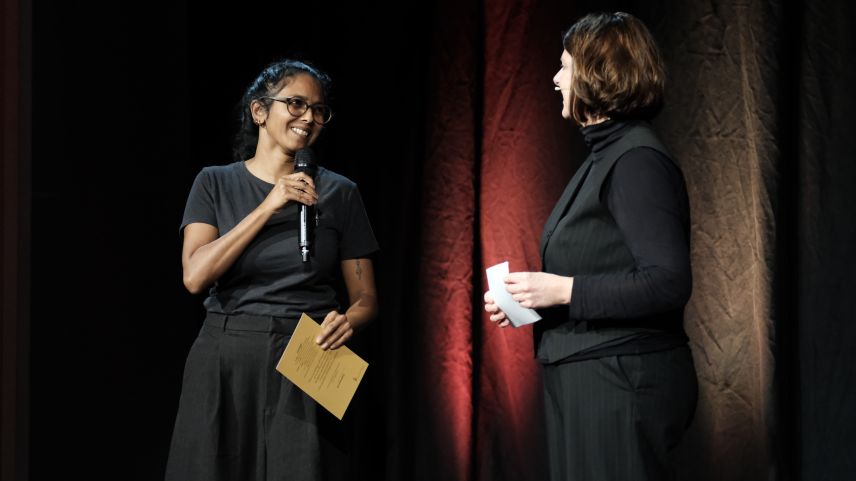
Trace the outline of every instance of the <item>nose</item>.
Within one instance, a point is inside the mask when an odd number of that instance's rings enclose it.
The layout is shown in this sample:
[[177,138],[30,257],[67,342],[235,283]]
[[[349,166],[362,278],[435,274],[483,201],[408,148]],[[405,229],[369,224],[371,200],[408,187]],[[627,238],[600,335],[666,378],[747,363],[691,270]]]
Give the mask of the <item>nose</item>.
[[312,109],[311,108],[307,108],[305,112],[298,118],[301,120],[307,123],[314,123],[314,113]]

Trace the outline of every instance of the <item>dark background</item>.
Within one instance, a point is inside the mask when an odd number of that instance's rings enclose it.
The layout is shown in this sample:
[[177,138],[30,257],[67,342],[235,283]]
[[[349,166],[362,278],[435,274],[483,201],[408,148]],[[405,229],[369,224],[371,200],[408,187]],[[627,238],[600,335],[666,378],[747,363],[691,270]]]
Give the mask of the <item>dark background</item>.
[[[189,187],[203,165],[230,163],[237,105],[245,87],[271,60],[294,56],[311,60],[334,78],[332,103],[337,114],[317,145],[322,164],[357,181],[384,254],[377,259],[378,281],[387,322],[404,299],[406,271],[415,260],[406,243],[418,226],[418,154],[423,129],[424,63],[430,8],[417,6],[309,3],[234,3],[214,8],[210,2],[107,2],[85,5],[56,2],[35,3],[33,13],[33,184],[32,423],[31,479],[51,479],[61,473],[86,473],[88,479],[158,479],[162,474],[176,410],[184,359],[202,321],[201,297],[188,295],[181,282],[179,225]],[[373,454],[359,458],[366,480],[383,476],[386,426],[384,371],[404,368],[380,360],[382,334],[372,326],[358,351],[373,365],[346,421],[372,423],[361,431],[361,442]],[[381,15],[398,20],[380,23]]]
[[[352,479],[439,479],[457,459],[444,458],[441,450],[416,453],[415,440],[425,438],[416,420],[431,419],[416,394],[445,387],[415,376],[427,361],[410,353],[420,345],[415,324],[427,322],[417,310],[419,276],[426,268],[419,241],[442,233],[421,230],[425,216],[437,216],[424,194],[440,183],[427,140],[438,128],[432,114],[459,107],[438,85],[454,84],[458,71],[437,69],[461,50],[481,59],[479,34],[504,7],[532,7],[528,2],[380,2],[233,3],[219,8],[208,2],[6,2],[3,14],[23,14],[18,40],[4,37],[5,80],[18,69],[22,102],[4,104],[4,123],[11,112],[23,120],[16,157],[4,148],[4,167],[20,166],[20,223],[8,223],[10,199],[4,195],[4,237],[28,241],[4,252],[4,270],[20,257],[22,275],[4,283],[4,463],[17,458],[17,469],[32,479],[154,480],[161,479],[177,404],[184,359],[203,318],[202,297],[189,295],[181,285],[179,224],[190,183],[202,166],[230,162],[236,107],[243,89],[268,62],[291,55],[309,59],[333,77],[335,117],[317,144],[324,165],[358,182],[382,250],[376,266],[382,309],[380,319],[353,346],[372,365],[343,424],[353,438]],[[560,32],[581,12],[624,9],[641,17],[659,40],[670,69],[669,105],[657,123],[687,174],[693,205],[695,294],[687,315],[703,396],[693,431],[678,456],[682,479],[774,479],[843,480],[856,476],[854,313],[854,140],[854,8],[848,2],[660,2],[541,2],[538,6],[548,42],[519,67],[537,69],[547,82],[558,64]],[[473,16],[477,40],[437,51],[462,16]],[[490,471],[472,465],[460,479],[498,479]],[[561,145],[572,166],[580,161],[578,139]],[[10,399],[24,400],[18,425],[8,423]],[[10,306],[18,306],[19,329],[9,336]],[[9,283],[20,282],[19,296],[9,297]],[[10,445],[9,429],[28,442]],[[488,84],[491,74],[473,66],[480,80]],[[9,366],[22,368],[10,384]],[[17,362],[6,355],[17,345]],[[18,46],[19,62],[7,53]],[[513,26],[514,12],[503,18]]]

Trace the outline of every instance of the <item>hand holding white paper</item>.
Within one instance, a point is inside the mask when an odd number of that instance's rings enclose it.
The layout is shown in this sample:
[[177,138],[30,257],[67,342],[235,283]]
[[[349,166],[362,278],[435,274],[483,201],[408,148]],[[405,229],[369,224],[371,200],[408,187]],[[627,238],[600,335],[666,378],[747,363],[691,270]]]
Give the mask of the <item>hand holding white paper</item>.
[[518,327],[536,322],[542,318],[535,310],[522,307],[518,302],[513,299],[510,293],[506,290],[504,280],[505,276],[509,273],[509,266],[507,261],[493,266],[486,269],[486,273],[490,292],[494,299],[494,301],[504,313],[514,327]]

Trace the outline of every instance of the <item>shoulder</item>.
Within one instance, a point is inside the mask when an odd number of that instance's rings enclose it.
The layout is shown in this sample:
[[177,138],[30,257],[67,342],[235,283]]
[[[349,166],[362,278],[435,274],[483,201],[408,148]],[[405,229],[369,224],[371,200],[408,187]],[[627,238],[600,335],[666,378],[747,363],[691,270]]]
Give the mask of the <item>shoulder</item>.
[[233,162],[233,163],[222,165],[215,165],[203,167],[198,176],[202,178],[214,180],[238,178],[241,175],[243,164],[242,162]]
[[672,175],[680,175],[680,169],[650,123],[639,121],[632,123],[624,137],[626,150],[618,157],[614,168],[616,172],[623,172],[629,174],[648,172]]
[[682,178],[682,173],[676,163],[664,152],[648,146],[639,146],[626,151],[617,161],[613,169],[613,177],[625,178],[629,181],[636,179],[640,180],[652,177],[663,177],[675,181]]
[[609,184],[609,190],[613,192],[637,192],[657,191],[662,193],[669,192],[680,192],[685,190],[685,182],[681,170],[673,160],[665,153],[647,146],[633,147],[623,154],[616,162],[611,173]]
[[356,183],[343,175],[337,173],[319,165],[316,177],[317,182],[323,182],[326,187],[335,190],[340,190],[348,192],[355,191],[358,189]]
[[235,162],[230,164],[206,166],[197,174],[194,184],[202,186],[206,188],[216,188],[216,186],[226,186],[235,184],[239,180],[243,178],[242,169],[244,168],[241,162]]

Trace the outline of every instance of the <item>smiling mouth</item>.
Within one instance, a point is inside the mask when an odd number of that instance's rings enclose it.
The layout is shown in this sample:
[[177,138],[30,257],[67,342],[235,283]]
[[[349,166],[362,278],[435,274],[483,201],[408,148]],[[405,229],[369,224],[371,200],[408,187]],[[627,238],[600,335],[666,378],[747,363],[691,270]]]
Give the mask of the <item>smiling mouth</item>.
[[308,137],[310,132],[307,130],[300,129],[295,127],[290,128],[290,130],[296,134],[303,137]]

